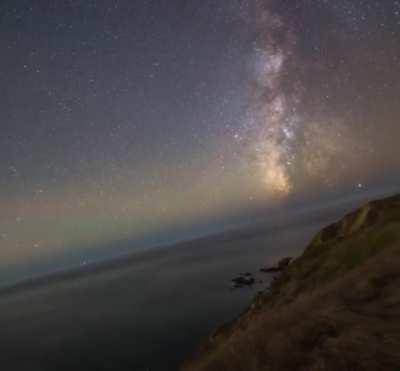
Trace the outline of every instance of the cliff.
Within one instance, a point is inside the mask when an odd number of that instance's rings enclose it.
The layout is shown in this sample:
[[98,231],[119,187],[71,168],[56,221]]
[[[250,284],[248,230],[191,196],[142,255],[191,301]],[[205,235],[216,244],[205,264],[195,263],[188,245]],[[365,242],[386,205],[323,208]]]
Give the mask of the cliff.
[[200,357],[186,364],[182,370],[213,370],[252,371],[261,370],[282,371],[287,370],[328,371],[350,370],[355,371],[400,370],[400,195],[372,202],[325,228],[315,236],[301,257],[294,260],[271,286],[269,290],[259,294],[248,310],[233,323],[222,327],[213,335],[205,346]]

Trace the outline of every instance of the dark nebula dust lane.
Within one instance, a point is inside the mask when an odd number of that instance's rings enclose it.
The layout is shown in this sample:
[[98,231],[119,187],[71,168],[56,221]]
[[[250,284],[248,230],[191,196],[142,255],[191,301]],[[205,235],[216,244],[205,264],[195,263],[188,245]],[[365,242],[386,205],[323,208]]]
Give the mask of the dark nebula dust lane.
[[400,176],[399,126],[400,60],[400,1],[350,0],[313,0],[175,1],[133,1],[57,0],[20,1],[3,0],[0,5],[0,40],[3,50],[0,62],[0,152],[0,276],[3,280],[14,279],[114,256],[133,249],[216,232],[250,220],[257,215],[296,209],[297,205],[321,204],[353,194],[368,194],[384,189],[397,189]]

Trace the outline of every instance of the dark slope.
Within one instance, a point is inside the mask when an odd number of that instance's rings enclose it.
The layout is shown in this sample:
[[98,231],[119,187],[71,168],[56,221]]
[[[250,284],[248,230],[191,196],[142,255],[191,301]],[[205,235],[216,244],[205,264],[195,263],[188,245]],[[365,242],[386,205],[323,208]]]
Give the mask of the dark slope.
[[381,371],[400,370],[400,195],[372,202],[318,233],[300,258],[296,259],[274,283],[269,291],[258,295],[249,309],[232,324],[223,327],[212,336],[200,358],[187,364],[184,370],[241,370],[245,371],[260,370],[298,370],[311,371],[324,370]]

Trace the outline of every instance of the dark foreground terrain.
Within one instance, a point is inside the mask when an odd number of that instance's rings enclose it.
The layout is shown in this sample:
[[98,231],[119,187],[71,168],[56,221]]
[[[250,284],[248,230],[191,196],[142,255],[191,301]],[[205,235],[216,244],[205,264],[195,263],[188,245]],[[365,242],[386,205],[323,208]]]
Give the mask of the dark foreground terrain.
[[316,235],[301,257],[290,264],[269,289],[258,294],[250,308],[232,324],[224,326],[213,335],[205,346],[201,357],[183,366],[186,371],[214,370],[249,371],[263,370],[290,371],[296,370],[313,371],[321,370],[337,371],[341,370],[362,371],[400,371],[400,195],[370,203],[326,228]]

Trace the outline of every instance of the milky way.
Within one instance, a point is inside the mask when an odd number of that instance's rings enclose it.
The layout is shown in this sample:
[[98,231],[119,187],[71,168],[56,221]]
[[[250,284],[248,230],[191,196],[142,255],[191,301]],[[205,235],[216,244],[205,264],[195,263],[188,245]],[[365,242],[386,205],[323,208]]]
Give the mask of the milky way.
[[343,198],[397,190],[400,177],[400,104],[400,2],[368,0],[246,0],[213,1],[177,0],[132,1],[124,0],[25,1],[3,0],[0,4],[0,38],[3,49],[0,65],[0,105],[1,119],[0,152],[0,278],[12,273],[26,275],[125,253],[135,249],[216,232],[264,217],[279,209],[282,213]]
[[[244,122],[245,134],[237,139],[249,142],[249,155],[258,168],[261,180],[265,183],[266,191],[279,197],[286,196],[305,186],[311,187],[317,184],[329,188],[349,180],[347,176],[352,175],[357,187],[363,186],[365,178],[364,165],[376,154],[371,143],[356,121],[357,110],[366,111],[359,106],[360,91],[353,99],[353,107],[348,107],[345,111],[326,112],[330,99],[335,100],[331,93],[338,94],[338,90],[354,89],[354,85],[365,85],[367,81],[361,81],[353,69],[343,71],[346,60],[352,54],[348,47],[355,42],[364,43],[366,36],[362,27],[362,23],[368,24],[366,14],[377,9],[368,3],[351,1],[335,3],[325,1],[303,2],[292,5],[293,14],[283,11],[278,1],[256,1],[250,4],[253,10],[251,21],[254,25],[253,51],[250,60],[250,73],[252,77],[252,96],[248,114]],[[312,6],[318,10],[312,15],[317,15],[327,22],[327,28],[318,30],[320,35],[310,35],[304,23],[298,23],[305,11],[309,13]],[[307,100],[312,79],[318,79],[322,71],[326,74],[320,84],[333,91],[321,96],[311,105]],[[300,46],[306,42],[304,38],[314,39],[310,55],[306,55]],[[324,53],[323,48],[331,48],[339,48],[329,61],[329,50]],[[329,26],[330,22],[343,25],[343,30],[332,30]],[[358,182],[354,177],[359,176]]]
[[283,86],[283,77],[286,72],[287,60],[292,56],[295,39],[290,27],[278,16],[271,13],[268,7],[260,6],[255,9],[256,34],[257,38],[254,42],[254,54],[252,58],[252,66],[254,74],[254,104],[251,108],[248,126],[256,129],[254,144],[255,158],[260,168],[262,180],[268,189],[277,194],[285,195],[291,192],[293,187],[291,177],[290,168],[295,161],[294,144],[301,120],[296,113],[296,107],[298,100],[295,85],[290,93],[285,92]]

